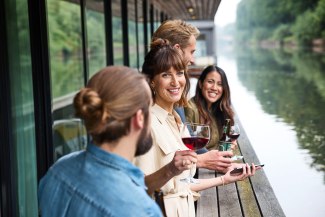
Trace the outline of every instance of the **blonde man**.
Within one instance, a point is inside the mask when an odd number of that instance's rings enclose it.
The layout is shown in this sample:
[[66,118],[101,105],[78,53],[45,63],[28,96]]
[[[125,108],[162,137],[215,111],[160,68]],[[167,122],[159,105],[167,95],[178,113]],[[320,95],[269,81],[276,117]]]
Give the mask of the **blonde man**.
[[163,23],[154,33],[152,38],[152,42],[159,38],[166,39],[170,42],[172,46],[180,51],[183,57],[185,62],[189,65],[194,64],[194,53],[196,49],[196,40],[200,33],[200,31],[194,26],[181,20],[168,20]]

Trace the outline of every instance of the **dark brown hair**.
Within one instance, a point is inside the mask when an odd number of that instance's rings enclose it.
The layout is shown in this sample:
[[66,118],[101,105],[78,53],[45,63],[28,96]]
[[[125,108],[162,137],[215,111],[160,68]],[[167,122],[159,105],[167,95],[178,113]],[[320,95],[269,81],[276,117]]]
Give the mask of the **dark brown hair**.
[[[187,73],[187,65],[184,61],[182,55],[174,48],[170,44],[168,40],[164,39],[157,39],[151,43],[151,49],[146,56],[142,68],[142,73],[146,75],[149,83],[152,81],[155,76],[159,74],[167,71],[172,68],[178,71],[183,70],[185,75],[186,83],[181,98],[178,103],[175,104],[175,106],[183,106],[187,105],[187,96],[190,86],[189,81],[189,77]],[[153,98],[155,102],[155,97],[153,97]]]
[[96,144],[100,144],[104,142],[112,142],[117,140],[129,132],[130,121],[132,117],[139,109],[143,110],[146,120],[148,120],[150,101],[150,93],[145,88],[145,77],[134,70],[127,67],[119,66],[109,66],[96,73],[89,81],[86,87],[80,90],[76,95],[73,102],[76,114],[76,116],[84,120],[87,131],[91,135],[93,140]]
[[[231,107],[230,90],[225,72],[218,66],[210,65],[203,70],[198,80],[196,88],[196,92],[194,97],[194,101],[197,106],[200,118],[204,123],[208,123],[212,121],[212,117],[216,119],[220,134],[222,131],[222,127],[225,123],[225,119],[231,119],[231,126],[234,122],[234,113]],[[212,72],[216,72],[220,74],[222,83],[223,91],[221,98],[212,104],[210,113],[209,111],[207,103],[203,95],[200,87],[200,83],[202,87],[204,81],[207,75]]]

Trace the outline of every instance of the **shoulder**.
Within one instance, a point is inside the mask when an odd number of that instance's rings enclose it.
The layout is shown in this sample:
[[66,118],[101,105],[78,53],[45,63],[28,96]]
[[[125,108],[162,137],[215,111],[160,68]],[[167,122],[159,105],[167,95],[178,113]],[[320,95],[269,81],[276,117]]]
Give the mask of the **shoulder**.
[[191,98],[188,102],[188,106],[186,108],[194,110],[198,109],[197,108],[197,106],[194,100],[194,98]]
[[[144,188],[133,183],[130,185],[126,185],[125,182],[115,182],[115,180],[107,180],[102,182],[100,185],[96,185],[95,190],[91,186],[96,184],[89,182],[88,186],[89,190],[85,187],[81,188],[67,189],[62,186],[55,192],[51,195],[48,194],[47,197],[40,197],[40,209],[45,211],[43,216],[69,216],[72,212],[74,216],[128,216],[132,213],[136,213],[140,216],[159,216],[159,209],[152,199],[149,197]],[[50,215],[46,214],[49,212],[53,213]]]
[[188,106],[184,108],[185,114],[187,119],[190,118],[190,119],[195,118],[192,116],[196,116],[198,111],[198,110],[193,98],[190,101],[189,99]]
[[79,163],[83,161],[82,160],[85,156],[85,151],[83,150],[81,151],[73,152],[62,157],[57,160],[49,169],[47,173],[47,174],[52,173],[58,175],[63,175],[66,170],[68,174],[69,173],[75,170]]

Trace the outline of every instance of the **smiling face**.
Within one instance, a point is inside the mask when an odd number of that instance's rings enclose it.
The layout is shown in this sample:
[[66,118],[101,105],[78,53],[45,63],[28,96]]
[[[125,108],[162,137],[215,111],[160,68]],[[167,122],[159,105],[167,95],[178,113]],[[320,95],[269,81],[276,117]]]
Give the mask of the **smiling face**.
[[172,66],[168,71],[155,75],[151,83],[151,87],[154,89],[155,93],[155,103],[156,103],[167,111],[171,113],[174,105],[176,103],[180,100],[185,87],[186,81],[185,75],[183,70],[179,71],[175,70]]
[[218,72],[214,71],[207,74],[207,75],[203,82],[199,84],[202,92],[202,94],[206,101],[209,108],[211,107],[211,105],[221,98],[223,93],[223,89],[221,76]]

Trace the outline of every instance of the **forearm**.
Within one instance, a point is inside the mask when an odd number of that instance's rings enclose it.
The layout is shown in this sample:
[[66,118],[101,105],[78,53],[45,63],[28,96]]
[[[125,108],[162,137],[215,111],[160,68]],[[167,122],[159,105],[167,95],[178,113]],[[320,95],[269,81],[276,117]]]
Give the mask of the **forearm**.
[[207,154],[209,153],[204,153],[202,154],[198,154],[197,157],[197,162],[196,166],[197,168],[201,168],[212,169],[211,166],[214,166],[212,165],[216,164],[216,159],[212,158],[214,157]]
[[147,193],[150,195],[156,190],[161,188],[164,185],[172,178],[174,177],[174,175],[172,171],[169,167],[169,164],[168,164],[157,171],[149,175],[145,176],[145,182],[148,189],[147,188]]
[[196,192],[200,191],[213,187],[217,186],[221,186],[227,184],[226,182],[225,184],[224,176],[219,176],[219,177],[207,179],[198,179],[198,182],[200,183],[195,184],[191,184],[190,187],[191,190]]
[[197,155],[197,160],[196,167],[199,168],[206,168],[205,164],[205,160],[203,154],[199,154],[201,155]]

